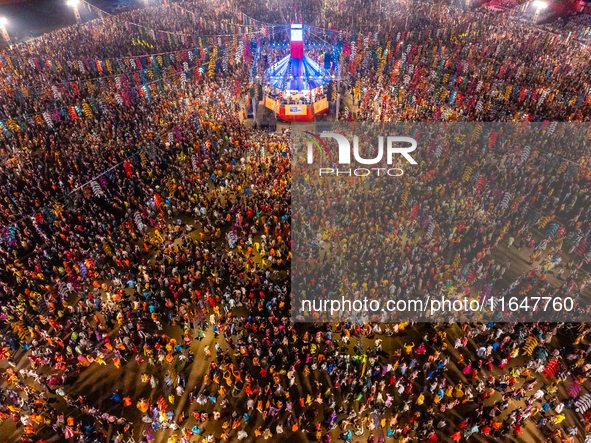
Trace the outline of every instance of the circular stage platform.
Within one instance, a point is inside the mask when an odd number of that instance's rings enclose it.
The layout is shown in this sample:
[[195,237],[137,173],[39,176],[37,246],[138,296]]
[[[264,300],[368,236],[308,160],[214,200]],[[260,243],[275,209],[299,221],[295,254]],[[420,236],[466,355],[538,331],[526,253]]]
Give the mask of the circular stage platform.
[[328,85],[331,80],[330,74],[326,68],[305,54],[304,47],[303,29],[301,24],[292,24],[291,28],[290,41],[290,53],[267,69],[264,76],[266,86],[264,100],[264,105],[275,112],[279,118],[288,121],[312,121],[316,116],[328,113],[329,106],[328,97]]

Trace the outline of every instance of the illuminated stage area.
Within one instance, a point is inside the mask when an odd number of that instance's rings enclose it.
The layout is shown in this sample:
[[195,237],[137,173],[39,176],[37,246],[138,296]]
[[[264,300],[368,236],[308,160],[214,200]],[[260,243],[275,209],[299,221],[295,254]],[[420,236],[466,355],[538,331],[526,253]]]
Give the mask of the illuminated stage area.
[[276,112],[277,116],[288,121],[310,121],[319,115],[327,114],[329,109],[328,96],[328,85],[331,79],[330,75],[327,69],[305,54],[304,35],[304,30],[301,24],[292,24],[290,31],[290,54],[277,62],[267,69],[264,76],[266,87],[264,105]]

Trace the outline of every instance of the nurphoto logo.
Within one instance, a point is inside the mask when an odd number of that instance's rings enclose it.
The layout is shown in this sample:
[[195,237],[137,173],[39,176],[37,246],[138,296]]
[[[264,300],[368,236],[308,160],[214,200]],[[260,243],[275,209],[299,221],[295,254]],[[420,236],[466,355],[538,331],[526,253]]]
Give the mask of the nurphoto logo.
[[[417,149],[417,142],[414,138],[402,136],[379,136],[378,141],[377,152],[374,158],[363,158],[360,153],[358,136],[353,136],[353,157],[356,162],[363,165],[376,165],[383,161],[384,153],[384,138],[386,141],[386,161],[387,165],[393,165],[394,154],[401,155],[409,164],[416,165],[417,163],[410,154]],[[308,139],[307,148],[307,164],[314,164],[314,145],[319,148],[321,146],[328,156],[329,150],[323,139],[332,138],[336,140],[338,144],[338,164],[343,165],[347,165],[351,164],[351,145],[347,137],[341,134],[330,132],[322,132],[319,137],[311,132],[305,131],[306,137]],[[319,169],[319,175],[344,175],[367,176],[375,173],[377,175],[401,176],[405,172],[400,168],[385,168],[387,167],[344,169],[324,167]]]

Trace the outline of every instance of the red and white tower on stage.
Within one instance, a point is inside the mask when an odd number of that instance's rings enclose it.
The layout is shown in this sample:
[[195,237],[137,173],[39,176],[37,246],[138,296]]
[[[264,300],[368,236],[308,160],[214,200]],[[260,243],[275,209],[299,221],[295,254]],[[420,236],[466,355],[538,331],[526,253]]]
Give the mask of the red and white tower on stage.
[[291,57],[295,59],[302,59],[304,56],[304,46],[303,31],[302,24],[291,24],[290,47]]

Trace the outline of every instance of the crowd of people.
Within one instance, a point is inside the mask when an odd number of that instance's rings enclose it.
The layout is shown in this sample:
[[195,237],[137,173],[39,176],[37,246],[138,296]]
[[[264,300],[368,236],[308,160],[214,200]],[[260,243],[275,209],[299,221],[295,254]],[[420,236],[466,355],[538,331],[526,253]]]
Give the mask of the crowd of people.
[[559,32],[562,34],[567,35],[570,33],[573,37],[582,41],[587,42],[591,39],[591,35],[590,31],[591,27],[591,20],[588,14],[579,13],[581,14],[576,14],[563,18],[561,17],[554,21],[543,26],[547,30],[551,32]]
[[[352,321],[322,322],[321,313],[298,311],[291,293],[323,300],[334,295],[385,297],[538,294],[573,298],[578,320],[587,314],[589,209],[589,49],[580,43],[480,10],[458,9],[439,2],[376,4],[366,9],[360,1],[284,4],[243,1],[186,3],[100,14],[98,18],[7,49],[0,57],[1,80],[0,266],[0,364],[4,379],[0,389],[0,441],[169,442],[275,439],[298,433],[308,441],[387,441],[537,438],[553,442],[582,440],[591,425],[591,412],[581,406],[590,365],[586,323],[567,323],[560,314],[529,324],[524,308],[497,318],[508,323],[493,323],[468,314],[461,325],[444,316],[422,323],[403,317],[363,316]],[[268,132],[248,126],[244,99],[279,51],[268,50],[271,43],[287,42],[284,23],[301,19],[327,48],[312,55],[342,77],[345,98],[339,117],[344,122],[403,122],[402,131],[430,147],[415,151],[419,165],[400,178],[329,183],[301,173],[293,159],[303,153],[291,142],[290,131]],[[308,205],[292,205],[292,179],[296,190],[311,198]],[[344,274],[325,264],[336,257],[350,263]],[[532,121],[528,137],[511,123]],[[382,203],[361,205],[369,191]],[[420,128],[423,121],[458,123]],[[364,248],[359,257],[347,244]],[[338,213],[350,213],[333,224]]]

